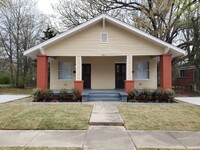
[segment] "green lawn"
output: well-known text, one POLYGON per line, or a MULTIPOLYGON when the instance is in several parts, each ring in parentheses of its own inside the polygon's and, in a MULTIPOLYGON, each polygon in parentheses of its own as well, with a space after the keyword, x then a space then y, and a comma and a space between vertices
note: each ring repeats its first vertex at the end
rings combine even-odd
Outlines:
POLYGON ((0 147, 0 150, 84 150, 81 148, 55 148, 41 147, 0 147))
POLYGON ((125 122, 125 127, 129 130, 174 130, 181 131, 185 130, 192 131, 200 131, 200 106, 197 106, 188 104, 180 103, 181 104, 178 103, 174 104, 122 104, 118 106, 118 109, 122 117, 125 122))
POLYGON ((59 130, 78 130, 87 129, 88 127, 88 123, 92 109, 92 105, 82 104, 77 104, 55 103, 8 103, 6 104, 0 104, 0 130, 12 130, 10 129, 17 130, 21 130, 19 129, 26 130, 59 130))
POLYGON ((8 84, 0 84, 0 88, 7 88, 11 86, 8 84))
POLYGON ((28 89, 14 88, 7 88, 5 87, 1 88, 0 86, 0 94, 31 94, 32 93, 32 89, 28 89))

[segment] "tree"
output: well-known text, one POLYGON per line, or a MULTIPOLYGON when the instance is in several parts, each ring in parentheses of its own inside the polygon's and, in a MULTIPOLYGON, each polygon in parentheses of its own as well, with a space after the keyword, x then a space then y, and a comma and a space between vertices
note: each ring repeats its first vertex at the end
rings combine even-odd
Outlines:
POLYGON ((48 25, 45 31, 43 31, 44 35, 45 36, 41 37, 42 41, 45 41, 52 38, 53 37, 54 37, 59 33, 56 29, 49 25, 48 25))
POLYGON ((101 14, 108 14, 125 22, 130 23, 128 22, 132 20, 130 18, 133 14, 133 12, 127 11, 120 9, 116 9, 110 10, 103 6, 106 6, 107 1, 93 0, 78 0, 74 1, 64 0, 60 0, 57 5, 53 6, 53 9, 58 13, 59 17, 62 22, 62 25, 64 29, 72 28, 85 22, 101 14))
MULTIPOLYGON (((54 37, 59 33, 55 28, 50 25, 48 25, 46 29, 43 31, 44 35, 45 36, 41 37, 42 41, 45 41, 54 37)), ((48 65, 48 83, 51 83, 50 82, 50 65, 48 65)), ((47 84, 49 85, 51 84, 47 84)))
POLYGON ((27 83, 26 81, 28 77, 31 78, 32 76, 32 59, 23 56, 23 52, 31 47, 32 47, 40 42, 40 39, 38 38, 42 32, 45 22, 45 18, 36 8, 36 2, 33 0, 25 1, 27 0, 7 0, 7 7, 0 7, 0 49, 1 51, 9 61, 9 66, 11 82, 12 86, 23 87, 27 83))
POLYGON ((186 10, 196 4, 197 6, 198 0, 150 0, 95 0, 86 0, 76 1, 60 0, 58 6, 53 8, 59 13, 64 24, 68 27, 73 27, 78 25, 102 13, 106 13, 112 16, 132 25, 152 35, 169 43, 173 43, 173 41, 177 36, 182 28, 183 27, 180 23, 180 18, 181 20, 182 15, 186 10))
POLYGON ((0 7, 5 6, 6 6, 6 1, 4 0, 0 0, 0 7))

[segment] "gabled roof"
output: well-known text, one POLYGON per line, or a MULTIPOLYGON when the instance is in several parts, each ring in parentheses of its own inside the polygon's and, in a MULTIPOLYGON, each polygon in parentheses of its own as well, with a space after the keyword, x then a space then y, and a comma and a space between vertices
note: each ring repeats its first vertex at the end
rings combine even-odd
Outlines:
POLYGON ((172 57, 176 57, 185 55, 186 53, 185 51, 177 47, 163 41, 157 38, 129 25, 116 19, 109 16, 105 14, 102 14, 78 26, 67 31, 52 38, 44 42, 29 49, 23 52, 25 56, 34 57, 33 55, 35 55, 44 49, 45 47, 55 43, 78 32, 90 27, 91 26, 105 19, 105 21, 107 21, 133 33, 154 43, 163 47, 168 51, 168 50, 172 53, 172 57))

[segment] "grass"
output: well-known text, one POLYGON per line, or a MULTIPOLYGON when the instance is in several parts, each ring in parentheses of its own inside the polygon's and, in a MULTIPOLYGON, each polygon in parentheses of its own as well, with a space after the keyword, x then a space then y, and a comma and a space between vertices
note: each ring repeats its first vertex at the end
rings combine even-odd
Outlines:
POLYGON ((50 103, 9 103, 5 104, 0 104, 0 130, 80 130, 87 129, 88 127, 88 123, 92 109, 92 105, 82 104, 78 104, 50 103))
POLYGON ((7 88, 11 86, 8 84, 0 84, 0 88, 7 88))
POLYGON ((0 150, 84 150, 81 148, 55 148, 41 147, 0 147, 0 150))
POLYGON ((125 122, 125 127, 129 130, 166 130, 187 131, 200 131, 200 106, 198 106, 187 104, 182 103, 178 103, 176 104, 123 104, 118 106, 119 111, 122 117, 125 122))
POLYGON ((9 88, 3 87, 5 88, 0 88, 0 94, 31 94, 32 90, 33 89, 29 89, 15 88, 9 88))

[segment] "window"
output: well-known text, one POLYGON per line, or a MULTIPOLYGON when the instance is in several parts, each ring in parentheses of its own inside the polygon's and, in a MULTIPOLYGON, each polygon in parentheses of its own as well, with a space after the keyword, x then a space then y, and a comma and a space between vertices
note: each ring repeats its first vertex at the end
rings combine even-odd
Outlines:
POLYGON ((139 61, 141 62, 136 62, 134 66, 135 74, 135 79, 142 80, 149 79, 149 62, 147 61, 139 61))
POLYGON ((180 70, 180 78, 183 78, 187 77, 187 70, 180 70))
POLYGON ((101 33, 100 36, 100 42, 103 43, 108 43, 108 34, 106 33, 101 33))
POLYGON ((61 80, 71 80, 72 78, 72 64, 68 62, 64 61, 60 61, 62 62, 58 62, 58 79, 61 80))

